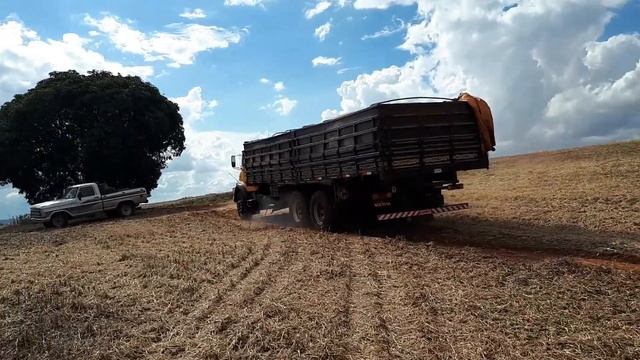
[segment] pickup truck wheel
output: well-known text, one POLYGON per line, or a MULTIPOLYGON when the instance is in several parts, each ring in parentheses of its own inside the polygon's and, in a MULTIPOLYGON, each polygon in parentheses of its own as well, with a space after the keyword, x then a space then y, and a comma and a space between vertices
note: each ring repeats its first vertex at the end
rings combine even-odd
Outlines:
POLYGON ((122 217, 127 217, 132 215, 134 211, 134 206, 130 203, 123 203, 118 206, 117 210, 118 214, 122 217))
POLYGON ((297 191, 290 194, 289 199, 288 198, 289 213, 293 222, 297 225, 302 226, 308 226, 310 222, 309 210, 307 198, 302 192, 297 191))
POLYGON ((334 219, 334 209, 325 191, 316 191, 311 197, 309 207, 311 222, 314 228, 325 231, 330 231, 332 227, 334 219))
POLYGON ((67 225, 68 220, 68 216, 66 214, 62 213, 57 213, 59 214, 54 214, 51 218, 50 222, 49 222, 51 226, 57 228, 61 228, 67 225))

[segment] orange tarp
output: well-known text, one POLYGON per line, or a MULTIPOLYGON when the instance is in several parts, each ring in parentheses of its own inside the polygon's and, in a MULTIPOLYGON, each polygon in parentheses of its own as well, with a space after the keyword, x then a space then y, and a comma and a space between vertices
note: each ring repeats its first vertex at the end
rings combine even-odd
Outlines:
POLYGON ((491 151, 495 151, 495 147, 496 143, 495 140, 493 119, 490 107, 488 105, 483 99, 473 96, 467 93, 461 93, 457 100, 468 102, 474 112, 482 140, 482 147, 485 152, 491 151))

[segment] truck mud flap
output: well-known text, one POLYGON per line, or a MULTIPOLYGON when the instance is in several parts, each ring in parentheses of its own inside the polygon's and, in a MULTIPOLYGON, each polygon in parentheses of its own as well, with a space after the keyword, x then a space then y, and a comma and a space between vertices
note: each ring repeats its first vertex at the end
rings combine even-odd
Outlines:
POLYGON ((377 215, 377 220, 382 221, 398 219, 415 217, 438 214, 466 209, 470 208, 468 203, 462 203, 460 204, 446 205, 441 207, 418 210, 400 212, 381 214, 377 215))

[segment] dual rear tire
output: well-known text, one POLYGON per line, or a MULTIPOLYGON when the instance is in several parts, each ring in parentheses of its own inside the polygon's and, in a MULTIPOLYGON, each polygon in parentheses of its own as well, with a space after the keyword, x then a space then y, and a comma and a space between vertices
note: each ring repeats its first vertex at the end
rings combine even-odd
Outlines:
POLYGON ((335 220, 335 213, 333 205, 326 191, 317 190, 309 198, 304 193, 297 191, 293 192, 289 198, 289 212, 292 220, 296 225, 303 226, 311 226, 316 229, 324 231, 330 231, 333 227, 335 220))
POLYGON ((297 225, 306 227, 310 225, 310 219, 308 201, 307 197, 302 192, 296 191, 290 195, 288 200, 289 204, 289 211, 292 221, 297 225))

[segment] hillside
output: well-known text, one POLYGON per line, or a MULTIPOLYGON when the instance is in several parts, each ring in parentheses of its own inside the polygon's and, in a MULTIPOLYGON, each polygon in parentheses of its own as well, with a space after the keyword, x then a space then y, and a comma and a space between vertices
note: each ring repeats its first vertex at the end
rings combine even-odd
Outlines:
POLYGON ((500 158, 492 161, 490 170, 462 173, 461 178, 467 189, 450 193, 450 199, 467 201, 478 205, 471 214, 481 218, 519 222, 526 222, 541 225, 568 225, 587 230, 627 232, 636 231, 640 228, 640 152, 640 141, 624 143, 500 158))
POLYGON ((156 206, 126 220, 103 220, 59 230, 0 233, 0 359, 47 358, 153 359, 256 358, 420 358, 447 359, 640 359, 640 156, 640 142, 626 143, 494 159, 491 170, 463 173, 464 190, 446 194, 447 202, 471 202, 472 209, 424 223, 387 225, 335 234, 288 227, 284 215, 239 222, 233 204, 219 197, 156 206))
POLYGON ((458 230, 464 238, 462 242, 487 246, 527 248, 569 252, 616 253, 633 257, 640 256, 640 242, 636 241, 640 231, 640 149, 639 141, 494 159, 490 171, 474 171, 461 174, 460 178, 466 189, 447 193, 447 199, 451 202, 470 202, 472 209, 448 218, 443 223, 458 230))

